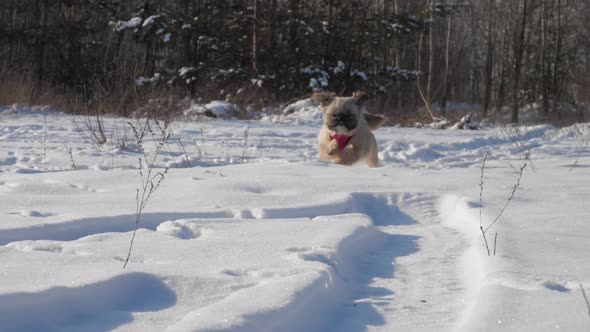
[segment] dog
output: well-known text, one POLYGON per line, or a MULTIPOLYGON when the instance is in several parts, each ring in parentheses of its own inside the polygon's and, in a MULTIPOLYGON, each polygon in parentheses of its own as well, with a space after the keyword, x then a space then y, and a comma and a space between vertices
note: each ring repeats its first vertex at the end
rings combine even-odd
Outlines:
POLYGON ((352 97, 336 97, 334 93, 320 92, 313 94, 312 100, 321 105, 323 112, 323 125, 318 135, 318 150, 320 159, 341 165, 352 165, 362 161, 366 162, 369 167, 378 167, 378 147, 372 131, 380 127, 384 121, 383 117, 366 113, 363 111, 368 98, 367 92, 355 92, 352 97))

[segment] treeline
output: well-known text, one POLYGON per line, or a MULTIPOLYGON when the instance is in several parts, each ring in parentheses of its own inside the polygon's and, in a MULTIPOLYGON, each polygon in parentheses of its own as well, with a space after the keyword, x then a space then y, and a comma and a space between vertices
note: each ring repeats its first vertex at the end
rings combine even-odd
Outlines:
POLYGON ((99 0, 4 0, 0 2, 0 89, 0 100, 22 94, 34 100, 49 95, 63 95, 67 105, 84 106, 127 115, 143 100, 158 96, 207 100, 223 99, 260 108, 307 95, 316 90, 330 90, 344 95, 360 88, 373 94, 373 110, 402 118, 418 118, 426 115, 447 116, 447 106, 462 103, 479 105, 482 116, 498 118, 508 113, 512 121, 518 122, 518 109, 535 103, 546 115, 558 117, 564 108, 579 108, 589 99, 590 49, 590 4, 585 0, 482 0, 460 1, 423 0, 378 0, 356 1, 317 0, 147 0, 139 1, 99 0))

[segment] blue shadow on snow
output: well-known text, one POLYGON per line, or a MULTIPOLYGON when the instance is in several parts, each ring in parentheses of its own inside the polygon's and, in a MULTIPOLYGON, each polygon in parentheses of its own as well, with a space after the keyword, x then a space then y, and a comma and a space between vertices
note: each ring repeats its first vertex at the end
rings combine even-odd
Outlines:
POLYGON ((0 295, 0 331, 22 332, 29 331, 109 331, 119 326, 133 321, 132 312, 149 312, 158 311, 173 306, 177 300, 175 293, 166 286, 160 279, 153 275, 145 273, 130 273, 117 276, 111 279, 77 287, 54 287, 40 292, 30 293, 24 292, 0 295))

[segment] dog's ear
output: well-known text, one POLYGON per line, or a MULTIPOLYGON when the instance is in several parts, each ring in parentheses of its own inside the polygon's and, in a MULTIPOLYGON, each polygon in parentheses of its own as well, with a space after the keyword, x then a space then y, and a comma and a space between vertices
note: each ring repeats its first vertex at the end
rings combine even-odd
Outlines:
POLYGON ((363 113, 363 115, 367 123, 370 130, 375 130, 379 128, 383 123, 386 119, 381 116, 367 113, 363 113))
POLYGON ((362 91, 355 91, 352 96, 355 101, 355 105, 356 104, 360 107, 364 107, 367 102, 369 98, 369 96, 366 92, 362 91))
POLYGON ((334 92, 315 92, 311 97, 312 101, 318 103, 322 106, 327 106, 333 102, 336 95, 334 92))

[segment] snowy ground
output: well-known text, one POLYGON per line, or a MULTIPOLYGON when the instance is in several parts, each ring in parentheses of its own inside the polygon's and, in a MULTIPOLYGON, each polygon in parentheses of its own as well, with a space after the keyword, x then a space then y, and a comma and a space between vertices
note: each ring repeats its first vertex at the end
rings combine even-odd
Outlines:
MULTIPOLYGON (((545 126, 475 131, 440 131, 424 129, 381 128, 377 132, 382 168, 332 166, 316 160, 317 115, 301 115, 308 120, 286 123, 225 121, 173 123, 171 138, 155 164, 158 171, 171 167, 144 212, 129 265, 122 269, 135 221, 135 191, 140 185, 138 145, 126 119, 105 119, 106 145, 100 146, 82 140, 83 119, 31 107, 0 108, 0 331, 527 331, 590 331, 590 309, 581 287, 590 293, 590 152, 587 145, 588 125, 561 129, 545 126), (487 232, 491 248, 497 231, 496 256, 487 257, 479 227, 489 225, 507 202, 528 151, 531 155, 518 190, 498 222, 487 232), (482 159, 489 154, 484 175, 483 206, 479 204, 482 159)), ((155 149, 149 138, 144 144, 149 153, 155 149)))

